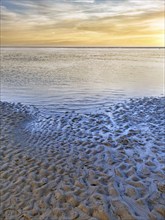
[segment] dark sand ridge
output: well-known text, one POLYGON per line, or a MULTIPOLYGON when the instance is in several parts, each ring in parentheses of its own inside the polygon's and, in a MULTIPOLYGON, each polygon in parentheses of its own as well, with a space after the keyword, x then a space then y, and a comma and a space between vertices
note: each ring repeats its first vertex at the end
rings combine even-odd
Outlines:
POLYGON ((92 114, 82 114, 74 112, 58 113, 53 116, 43 116, 37 109, 19 104, 12 104, 4 102, 0 102, 1 116, 1 147, 0 154, 1 184, 0 182, 1 201, 0 214, 2 218, 7 220, 14 219, 54 220, 59 219, 63 220, 76 219, 85 220, 90 219, 111 220, 151 220, 163 220, 165 216, 165 177, 164 173, 165 169, 165 117, 164 113, 165 107, 165 97, 160 98, 152 98, 136 99, 129 102, 118 104, 109 109, 102 109, 102 113, 92 114))

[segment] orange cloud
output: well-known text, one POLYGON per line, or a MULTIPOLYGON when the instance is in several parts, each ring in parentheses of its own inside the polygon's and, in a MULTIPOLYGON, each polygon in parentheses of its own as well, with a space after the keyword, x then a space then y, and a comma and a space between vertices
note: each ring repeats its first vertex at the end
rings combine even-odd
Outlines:
MULTIPOLYGON (((156 2, 152 0, 139 4, 139 1, 133 0, 126 0, 124 4, 110 4, 108 0, 103 4, 91 4, 95 1, 86 1, 86 4, 75 3, 65 4, 56 3, 54 6, 41 4, 37 5, 29 0, 25 6, 22 13, 10 9, 6 6, 2 6, 1 11, 1 45, 31 45, 74 46, 164 46, 164 11, 162 11, 162 5, 163 1, 159 0, 156 2)), ((20 7, 24 7, 23 3, 20 7)))

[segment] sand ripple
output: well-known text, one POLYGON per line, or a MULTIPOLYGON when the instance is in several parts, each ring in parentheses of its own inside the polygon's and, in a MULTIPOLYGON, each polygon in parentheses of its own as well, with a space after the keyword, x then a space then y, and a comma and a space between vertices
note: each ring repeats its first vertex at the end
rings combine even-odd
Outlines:
POLYGON ((1 117, 1 134, 0 165, 1 183, 0 181, 1 201, 0 214, 4 220, 16 219, 53 220, 59 219, 64 220, 74 219, 87 220, 116 220, 120 219, 125 220, 163 220, 165 216, 165 177, 164 173, 165 169, 165 128, 165 119, 164 115, 165 105, 165 98, 145 98, 143 99, 136 99, 126 103, 120 103, 114 106, 110 109, 103 109, 101 113, 91 114, 83 114, 72 112, 58 113, 52 116, 42 115, 36 108, 25 106, 21 104, 14 104, 3 102, 0 103, 1 117))

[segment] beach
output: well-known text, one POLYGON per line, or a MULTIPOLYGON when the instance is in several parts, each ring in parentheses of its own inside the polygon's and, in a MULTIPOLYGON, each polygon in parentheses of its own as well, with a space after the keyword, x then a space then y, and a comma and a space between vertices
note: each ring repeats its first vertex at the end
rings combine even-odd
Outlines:
POLYGON ((78 219, 83 220, 163 220, 165 216, 165 121, 164 113, 165 107, 165 97, 153 98, 132 99, 126 102, 122 102, 105 108, 103 107, 100 112, 94 113, 81 113, 74 111, 58 112, 51 115, 41 113, 36 107, 21 104, 17 104, 6 102, 0 102, 1 120, 1 135, 0 170, 1 184, 0 182, 1 201, 0 214, 3 220, 31 220, 55 220, 59 219, 64 220, 78 219))

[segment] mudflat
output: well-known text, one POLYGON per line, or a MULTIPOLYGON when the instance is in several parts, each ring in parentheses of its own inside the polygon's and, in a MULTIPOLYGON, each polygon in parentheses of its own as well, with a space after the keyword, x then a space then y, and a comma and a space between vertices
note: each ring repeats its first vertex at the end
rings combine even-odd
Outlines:
POLYGON ((4 102, 0 102, 1 120, 0 174, 1 180, 0 186, 1 198, 0 214, 4 220, 16 219, 53 220, 59 219, 64 220, 76 219, 85 220, 91 219, 106 220, 163 220, 165 217, 165 173, 165 119, 164 115, 165 105, 165 97, 159 98, 151 98, 135 99, 117 104, 109 108, 104 108, 98 113, 92 114, 72 112, 57 113, 53 115, 42 115, 36 107, 4 102))

